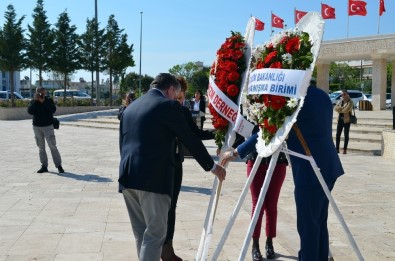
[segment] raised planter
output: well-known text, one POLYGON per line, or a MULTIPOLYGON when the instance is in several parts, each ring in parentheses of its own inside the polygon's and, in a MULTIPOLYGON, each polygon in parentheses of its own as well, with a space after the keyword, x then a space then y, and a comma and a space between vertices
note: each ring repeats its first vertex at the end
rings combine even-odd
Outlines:
MULTIPOLYGON (((20 120, 31 119, 32 115, 28 114, 27 109, 27 107, 22 107, 8 108, 0 107, 0 120, 20 120)), ((81 113, 85 112, 98 111, 112 109, 111 107, 105 106, 75 106, 73 107, 57 107, 57 109, 54 115, 56 116, 59 115, 63 115, 81 113)))

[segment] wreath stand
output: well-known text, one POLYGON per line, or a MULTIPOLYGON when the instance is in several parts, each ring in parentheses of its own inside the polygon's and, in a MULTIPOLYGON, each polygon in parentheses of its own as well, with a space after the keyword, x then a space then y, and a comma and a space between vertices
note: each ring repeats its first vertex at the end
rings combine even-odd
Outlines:
MULTIPOLYGON (((252 234, 254 229, 266 195, 279 154, 282 150, 287 156, 292 155, 309 161, 333 209, 346 234, 351 246, 353 249, 359 261, 364 261, 363 257, 334 200, 310 151, 299 128, 295 123, 293 128, 301 144, 305 151, 306 155, 305 155, 288 150, 284 144, 273 154, 271 159, 255 210, 248 229, 247 234, 244 240, 243 247, 238 259, 239 261, 243 261, 245 258, 252 234)), ((218 185, 218 179, 216 178, 213 185, 213 191, 216 190, 216 196, 214 200, 214 193, 211 196, 198 251, 195 261, 207 261, 208 250, 212 235, 212 228, 222 183, 221 181, 218 185)), ((253 167, 237 203, 233 211, 223 234, 212 257, 211 261, 216 261, 218 258, 243 203, 248 192, 251 183, 261 162, 262 157, 258 155, 253 167)), ((329 260, 333 260, 333 258, 329 250, 329 260)))

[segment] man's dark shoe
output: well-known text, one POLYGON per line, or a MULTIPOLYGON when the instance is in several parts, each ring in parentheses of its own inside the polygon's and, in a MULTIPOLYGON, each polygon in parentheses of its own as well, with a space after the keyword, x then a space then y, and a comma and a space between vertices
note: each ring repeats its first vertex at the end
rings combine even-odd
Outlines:
POLYGON ((255 261, 262 261, 264 260, 259 248, 253 248, 252 251, 252 260, 255 261))
POLYGON ((48 170, 46 166, 41 166, 41 168, 36 172, 39 173, 43 173, 48 172, 48 170))
POLYGON ((274 250, 273 245, 266 245, 265 250, 266 248, 266 258, 269 259, 273 259, 275 258, 275 254, 274 250))
POLYGON ((64 173, 65 172, 63 168, 61 167, 63 166, 58 166, 58 169, 59 173, 64 173))

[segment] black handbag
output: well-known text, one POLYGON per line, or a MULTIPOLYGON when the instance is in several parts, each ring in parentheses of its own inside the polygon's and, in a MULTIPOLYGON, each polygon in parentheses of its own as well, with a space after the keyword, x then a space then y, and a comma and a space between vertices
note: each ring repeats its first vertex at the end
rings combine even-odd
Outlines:
POLYGON ((355 115, 355 111, 353 107, 353 114, 350 113, 350 123, 353 124, 357 124, 357 117, 355 115))
POLYGON ((60 125, 60 123, 58 119, 54 117, 53 119, 53 123, 52 121, 54 129, 59 129, 60 125))

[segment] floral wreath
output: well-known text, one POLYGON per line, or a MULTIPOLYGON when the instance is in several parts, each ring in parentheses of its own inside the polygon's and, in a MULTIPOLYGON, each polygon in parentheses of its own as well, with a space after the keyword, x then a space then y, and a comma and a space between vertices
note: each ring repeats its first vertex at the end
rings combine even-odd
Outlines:
MULTIPOLYGON (((255 49, 252 56, 252 71, 256 69, 267 68, 287 69, 304 70, 308 69, 313 62, 313 55, 311 51, 312 44, 308 33, 300 31, 297 29, 283 31, 272 37, 271 41, 255 49)), ((299 99, 267 94, 255 94, 253 95, 247 95, 247 109, 248 119, 256 123, 261 129, 262 138, 267 146, 271 140, 275 136, 277 131, 284 124, 286 116, 291 116, 296 110, 299 103, 299 99)))
MULTIPOLYGON (((244 51, 245 43, 244 39, 239 32, 235 32, 231 31, 231 37, 227 38, 225 42, 221 46, 217 52, 217 59, 213 64, 210 71, 210 75, 214 76, 214 81, 217 87, 231 100, 236 104, 237 104, 240 91, 240 87, 242 80, 242 75, 246 68, 244 56, 244 51)), ((215 142, 218 147, 221 148, 225 140, 225 135, 228 129, 229 122, 217 112, 210 102, 208 107, 212 116, 212 123, 215 130, 215 142)))

